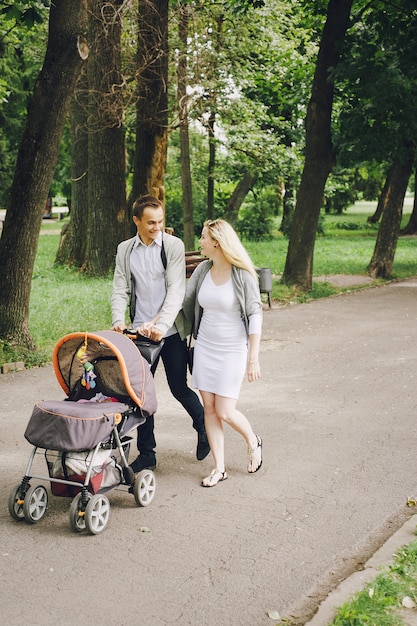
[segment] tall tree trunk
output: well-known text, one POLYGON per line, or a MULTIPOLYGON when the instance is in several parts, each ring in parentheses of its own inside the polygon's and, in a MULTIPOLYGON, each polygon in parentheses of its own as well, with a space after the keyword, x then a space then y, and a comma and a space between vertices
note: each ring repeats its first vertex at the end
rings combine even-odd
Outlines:
POLYGON ((258 175, 251 172, 245 172, 243 176, 237 184, 228 202, 226 209, 227 219, 234 227, 238 218, 239 210, 248 193, 256 182, 258 178, 258 175))
POLYGON ((138 64, 137 77, 138 83, 136 137, 135 153, 133 167, 134 171, 132 183, 131 202, 138 196, 148 192, 165 203, 163 180, 165 175, 166 163, 168 122, 168 0, 139 0, 138 47, 138 64))
POLYGON ((409 146, 406 158, 393 164, 388 175, 389 183, 389 190, 387 193, 387 202, 382 217, 375 246, 373 255, 368 268, 370 276, 374 278, 387 278, 391 275, 397 243, 399 235, 401 222, 404 199, 412 169, 416 150, 414 146, 409 146))
POLYGON ((215 114, 213 111, 208 118, 208 130, 209 152, 207 191, 207 219, 214 219, 214 185, 215 175, 216 153, 216 148, 214 128, 215 120, 215 114))
POLYGON ((179 1, 179 38, 181 43, 181 47, 178 60, 177 75, 177 80, 178 102, 180 126, 179 130, 180 136, 180 145, 183 211, 184 227, 184 244, 186 250, 194 250, 195 244, 192 192, 189 140, 188 107, 187 86, 188 82, 187 49, 188 28, 190 11, 190 5, 179 1))
POLYGON ((71 179, 70 220, 61 231, 60 242, 55 261, 59 264, 73 266, 79 268, 83 265, 86 257, 86 238, 88 219, 88 130, 87 126, 88 114, 88 89, 87 62, 78 81, 71 104, 70 111, 71 159, 71 179))
POLYGON ((407 235, 413 235, 417 234, 417 170, 414 176, 414 193, 413 208, 407 225, 404 229, 400 231, 400 236, 407 235))
POLYGON ((334 163, 331 135, 331 119, 334 90, 334 86, 329 74, 337 65, 339 57, 339 50, 348 26, 350 13, 353 0, 329 0, 326 22, 323 31, 313 80, 311 97, 308 106, 306 118, 306 139, 305 162, 292 223, 290 238, 282 282, 294 285, 304 292, 312 288, 313 257, 317 226, 323 199, 325 185, 334 163))
POLYGON ((9 205, 0 242, 0 337, 31 348, 35 347, 28 326, 31 281, 44 207, 58 158, 60 142, 74 88, 80 72, 83 60, 89 55, 84 34, 86 30, 86 0, 61 0, 50 4, 49 31, 47 49, 42 69, 36 81, 26 123, 20 143, 9 205))
MULTIPOLYGON (((208 175, 207 196, 207 216, 209 220, 215 218, 214 211, 215 172, 216 160, 216 145, 215 132, 214 128, 215 124, 217 108, 217 94, 214 90, 210 90, 207 94, 208 99, 211 102, 209 116, 207 124, 209 149, 208 175)), ((216 38, 214 42, 214 52, 212 64, 210 70, 211 76, 216 76, 217 70, 216 63, 218 55, 222 48, 222 38, 224 19, 224 14, 222 13, 216 17, 216 38)))
POLYGON ((115 253, 118 243, 127 236, 130 223, 127 212, 125 182, 126 172, 123 121, 124 113, 121 89, 123 84, 123 78, 121 72, 121 32, 122 28, 121 7, 124 0, 89 0, 89 29, 91 45, 91 53, 88 65, 89 103, 88 140, 88 221, 86 235, 86 252, 82 270, 91 276, 105 276, 113 266, 115 253))

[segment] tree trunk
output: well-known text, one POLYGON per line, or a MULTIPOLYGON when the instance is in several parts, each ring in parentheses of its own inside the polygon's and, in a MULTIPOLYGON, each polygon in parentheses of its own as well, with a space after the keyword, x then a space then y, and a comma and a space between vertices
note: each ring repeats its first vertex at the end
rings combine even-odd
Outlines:
POLYGON ((90 0, 89 9, 89 38, 91 42, 91 53, 88 65, 89 103, 88 140, 88 206, 87 229, 85 234, 86 246, 85 260, 82 266, 84 272, 93 276, 106 276, 113 265, 116 249, 119 242, 128 236, 130 221, 127 210, 125 182, 126 172, 123 121, 124 113, 121 89, 123 84, 123 78, 121 72, 121 37, 122 23, 120 11, 123 0, 90 0))
POLYGON ((248 193, 256 182, 258 178, 258 175, 250 172, 246 172, 237 184, 228 202, 226 209, 227 218, 231 225, 235 226, 238 218, 239 210, 248 193))
POLYGON ((213 112, 209 115, 208 124, 209 157, 208 167, 207 196, 207 219, 214 219, 214 183, 215 175, 216 153, 216 149, 214 129, 215 117, 215 113, 213 112))
POLYGON ((373 255, 368 268, 370 276, 374 278, 387 278, 391 275, 397 243, 399 235, 402 215, 402 210, 404 199, 408 184, 412 171, 415 153, 415 147, 408 147, 408 155, 404 160, 394 163, 390 169, 388 176, 389 182, 389 188, 387 192, 387 200, 378 233, 373 255))
POLYGON ((413 208, 407 225, 404 229, 400 231, 400 236, 407 235, 413 235, 417 234, 417 170, 414 176, 414 193, 413 208))
POLYGON ((180 126, 179 130, 180 136, 180 147, 182 190, 183 213, 184 225, 184 243, 186 251, 195 249, 195 238, 193 212, 192 189, 190 159, 188 113, 187 87, 188 79, 187 54, 188 22, 189 23, 190 5, 179 2, 179 38, 181 43, 181 47, 178 60, 177 75, 177 80, 178 102, 180 126))
POLYGON ((379 197, 377 207, 373 215, 368 217, 367 220, 368 223, 378 223, 385 209, 388 199, 389 195, 389 191, 390 183, 389 176, 388 174, 385 181, 384 186, 379 197))
POLYGON ((46 53, 42 69, 36 81, 26 123, 20 143, 9 205, 0 242, 0 337, 30 348, 34 347, 28 324, 31 280, 44 207, 58 158, 60 142, 74 88, 80 72, 83 60, 88 56, 88 50, 84 36, 85 30, 86 0, 61 0, 51 4, 49 20, 49 33, 46 53))
POLYGON ((138 93, 136 109, 137 113, 135 154, 133 166, 134 170, 132 184, 131 202, 139 196, 148 192, 165 203, 163 182, 166 166, 168 120, 168 0, 139 0, 138 49, 138 93))
POLYGON ((88 207, 88 131, 87 127, 88 113, 88 84, 87 67, 84 66, 76 87, 75 93, 71 103, 70 114, 70 128, 72 153, 71 158, 71 178, 70 221, 62 228, 60 242, 55 261, 59 264, 80 268, 84 263, 86 256, 86 242, 88 207))
POLYGON ((334 90, 334 86, 329 74, 337 65, 339 57, 339 50, 348 26, 351 7, 353 0, 329 0, 326 22, 323 31, 313 81, 311 97, 308 106, 306 118, 306 139, 305 162, 292 223, 290 238, 282 282, 294 285, 304 292, 312 288, 313 255, 317 227, 326 181, 334 163, 331 135, 331 119, 334 90))
POLYGON ((288 179, 285 183, 285 191, 283 199, 283 213, 281 222, 280 229, 284 236, 288 237, 291 231, 291 225, 293 217, 295 205, 295 186, 292 179, 288 179))

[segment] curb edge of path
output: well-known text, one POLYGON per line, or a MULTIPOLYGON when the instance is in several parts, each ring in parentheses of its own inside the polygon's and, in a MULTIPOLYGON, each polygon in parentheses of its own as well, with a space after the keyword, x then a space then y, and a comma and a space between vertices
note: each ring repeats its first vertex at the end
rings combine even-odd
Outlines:
POLYGON ((337 608, 349 601, 356 592, 360 591, 380 573, 381 566, 392 562, 395 554, 401 546, 407 545, 416 539, 417 514, 407 506, 403 506, 368 535, 364 540, 354 547, 350 553, 346 552, 340 555, 332 568, 307 592, 302 600, 282 617, 277 625, 284 624, 291 626, 328 626, 329 622, 335 618, 337 608))
POLYGON ((316 614, 305 626, 326 626, 335 616, 335 609, 339 607, 351 599, 352 595, 362 590, 366 585, 377 577, 381 572, 381 566, 392 562, 395 554, 401 546, 407 545, 416 539, 417 514, 414 514, 405 524, 386 541, 365 564, 363 570, 352 573, 349 577, 342 581, 338 587, 328 595, 326 599, 321 603, 316 614))

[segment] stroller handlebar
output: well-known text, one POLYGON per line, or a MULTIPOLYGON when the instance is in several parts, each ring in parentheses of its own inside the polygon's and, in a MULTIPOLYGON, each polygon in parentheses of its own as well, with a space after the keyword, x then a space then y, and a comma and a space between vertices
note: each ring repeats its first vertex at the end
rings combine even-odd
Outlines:
POLYGON ((154 340, 149 337, 143 335, 138 332, 133 328, 127 328, 123 330, 123 334, 127 336, 130 339, 134 341, 142 341, 148 343, 152 345, 159 346, 163 340, 159 341, 154 340))

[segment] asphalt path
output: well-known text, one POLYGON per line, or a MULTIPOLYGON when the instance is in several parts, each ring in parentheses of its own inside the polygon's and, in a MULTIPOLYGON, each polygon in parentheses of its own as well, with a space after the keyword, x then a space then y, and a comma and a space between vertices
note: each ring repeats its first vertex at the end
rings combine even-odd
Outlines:
POLYGON ((34 404, 39 399, 64 399, 51 366, 0 376, 0 590, 2 621, 10 625, 68 626, 79 622, 97 626, 189 626, 266 626, 276 624, 278 614, 303 625, 329 590, 366 560, 414 511, 405 506, 408 497, 416 497, 416 406, 417 280, 408 280, 309 303, 265 310, 261 352, 262 380, 243 386, 239 405, 264 441, 264 467, 253 476, 246 473, 246 451, 241 437, 228 428, 226 435, 226 456, 229 479, 212 489, 202 489, 200 482, 212 469, 211 455, 201 463, 195 460, 196 439, 189 417, 169 393, 161 365, 156 376, 159 406, 156 418, 157 458, 155 499, 146 509, 137 507, 132 495, 121 489, 110 491, 111 515, 106 531, 96 536, 72 532, 69 522, 69 499, 51 496, 47 513, 37 525, 12 520, 7 505, 11 488, 22 479, 31 449, 23 435, 34 404))

